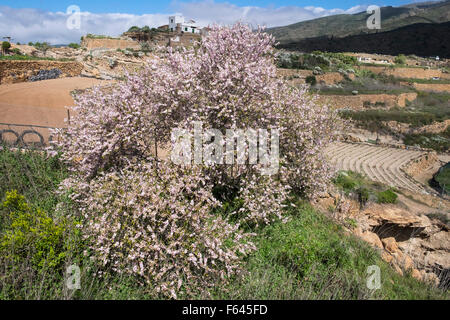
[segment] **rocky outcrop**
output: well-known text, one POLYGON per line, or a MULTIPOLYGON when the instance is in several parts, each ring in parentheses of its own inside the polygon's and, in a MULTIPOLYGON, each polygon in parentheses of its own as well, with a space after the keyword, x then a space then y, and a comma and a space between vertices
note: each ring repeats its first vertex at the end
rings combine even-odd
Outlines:
POLYGON ((432 167, 436 165, 436 163, 440 163, 436 153, 435 152, 431 152, 427 154, 423 154, 410 161, 402 168, 405 173, 412 177, 416 176, 432 167))
POLYGON ((410 273, 416 279, 429 282, 438 285, 443 288, 448 288, 450 284, 450 234, 448 226, 437 220, 432 220, 424 215, 416 215, 394 205, 386 205, 372 204, 351 217, 357 221, 358 227, 353 230, 354 234, 381 251, 381 258, 392 266, 399 274, 410 273))

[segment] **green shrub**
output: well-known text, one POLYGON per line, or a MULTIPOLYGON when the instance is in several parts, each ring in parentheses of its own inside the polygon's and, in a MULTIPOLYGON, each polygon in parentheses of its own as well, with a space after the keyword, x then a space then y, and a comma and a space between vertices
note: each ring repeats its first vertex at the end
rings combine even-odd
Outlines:
POLYGON ((358 196, 358 200, 361 206, 363 206, 368 202, 370 194, 368 189, 364 187, 359 187, 357 191, 358 196))
POLYGON ((48 212, 52 212, 60 200, 58 196, 54 192, 62 180, 68 176, 68 171, 65 165, 60 161, 59 157, 49 157, 46 155, 32 150, 26 151, 14 150, 4 147, 0 151, 0 199, 4 198, 7 191, 16 190, 21 194, 23 194, 30 203, 48 212))
POLYGON ((34 42, 34 47, 39 50, 45 52, 51 48, 51 46, 48 42, 44 42, 40 43, 41 42, 36 42, 35 44, 34 42))
POLYGON ((380 192, 377 193, 377 202, 379 203, 392 204, 397 202, 397 198, 398 198, 397 194, 391 189, 390 189, 380 192))
POLYGON ((3 42, 2 43, 2 49, 4 52, 8 52, 11 47, 11 46, 10 42, 6 41, 5 41, 3 42))
POLYGON ((16 55, 22 55, 21 51, 19 50, 21 49, 15 48, 12 50, 11 51, 12 53, 16 55))
POLYGON ((307 76, 305 81, 307 81, 305 82, 313 86, 316 85, 317 81, 315 76, 313 75, 309 75, 311 76, 307 76))
POLYGON ((69 48, 78 49, 80 48, 80 45, 76 43, 70 43, 68 46, 69 48))
POLYGON ((334 181, 335 184, 341 187, 344 191, 349 192, 354 191, 358 185, 358 181, 353 177, 352 173, 341 171, 338 175, 334 181))
POLYGON ((22 196, 15 190, 6 193, 6 198, 2 205, 2 222, 0 247, 1 257, 2 261, 9 260, 16 266, 22 264, 28 259, 35 270, 39 270, 45 267, 50 268, 56 268, 61 267, 66 255, 66 249, 64 244, 63 235, 65 228, 64 224, 56 224, 54 220, 45 212, 39 209, 32 209, 22 196))
POLYGON ((400 54, 394 59, 394 63, 397 64, 402 65, 406 64, 406 56, 404 54, 400 54))
POLYGON ((439 185, 440 187, 445 193, 450 194, 450 166, 448 166, 440 170, 440 171, 434 178, 439 185))
POLYGON ((414 134, 405 134, 404 139, 404 145, 418 146, 424 148, 429 148, 435 150, 439 152, 448 152, 450 149, 450 127, 448 127, 447 130, 439 134, 430 133, 414 134))
POLYGON ((136 26, 133 26, 129 28, 127 32, 140 32, 141 30, 140 28, 136 26))

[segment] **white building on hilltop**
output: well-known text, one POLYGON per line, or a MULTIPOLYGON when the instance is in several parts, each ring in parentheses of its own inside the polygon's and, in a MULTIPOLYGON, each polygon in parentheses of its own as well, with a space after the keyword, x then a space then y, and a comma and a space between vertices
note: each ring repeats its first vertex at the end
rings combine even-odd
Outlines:
POLYGON ((178 31, 178 32, 189 33, 200 34, 201 32, 201 28, 199 28, 194 20, 190 20, 186 23, 183 16, 178 15, 176 16, 170 16, 169 19, 169 30, 173 32, 178 31))

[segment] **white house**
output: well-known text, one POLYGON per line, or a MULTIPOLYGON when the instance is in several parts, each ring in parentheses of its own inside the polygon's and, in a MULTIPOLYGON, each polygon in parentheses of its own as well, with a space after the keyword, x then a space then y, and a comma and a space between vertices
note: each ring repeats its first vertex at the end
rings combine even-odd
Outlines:
POLYGON ((184 17, 182 16, 176 15, 178 16, 170 16, 169 19, 169 30, 173 32, 178 30, 177 29, 182 32, 187 33, 201 34, 201 28, 199 28, 194 20, 190 20, 186 23, 184 17))

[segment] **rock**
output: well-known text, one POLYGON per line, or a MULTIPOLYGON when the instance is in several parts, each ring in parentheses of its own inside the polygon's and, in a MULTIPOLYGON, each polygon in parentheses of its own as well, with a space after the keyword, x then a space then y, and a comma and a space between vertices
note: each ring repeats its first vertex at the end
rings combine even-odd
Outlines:
POLYGON ((353 92, 352 90, 352 95, 357 95, 360 93, 356 90, 354 90, 353 92))
POLYGON ((108 63, 110 68, 113 69, 117 64, 117 60, 115 59, 110 58, 109 60, 108 58, 108 63))
POLYGON ((408 255, 404 254, 400 251, 397 251, 397 252, 393 254, 394 259, 396 264, 402 267, 403 270, 409 270, 414 268, 414 263, 412 259, 408 255))
POLYGON ((371 204, 362 212, 368 224, 372 227, 372 231, 376 232, 381 238, 385 238, 394 237, 397 242, 401 241, 405 241, 411 238, 411 237, 420 235, 425 229, 431 225, 430 220, 425 217, 420 217, 409 212, 394 205, 389 205, 371 204))
POLYGON ((423 277, 423 281, 427 282, 428 283, 435 286, 438 286, 440 282, 439 279, 436 274, 435 274, 431 272, 426 272, 423 277))
POLYGON ((416 279, 420 281, 422 280, 422 275, 419 270, 415 269, 413 269, 411 273, 411 276, 416 279))
POLYGON ((44 80, 55 79, 59 78, 62 73, 63 72, 59 69, 56 68, 49 70, 39 70, 38 74, 33 76, 29 77, 29 81, 32 82, 44 80))
POLYGON ((389 223, 397 225, 401 227, 422 227, 424 228, 430 225, 430 222, 423 219, 407 211, 395 206, 391 206, 375 204, 368 208, 363 213, 380 222, 389 223))
POLYGON ((384 250, 381 254, 381 257, 385 262, 390 263, 393 261, 393 256, 387 252, 385 251, 384 250))
POLYGON ((388 252, 393 253, 397 252, 399 249, 399 248, 395 239, 396 238, 390 237, 389 238, 385 238, 381 240, 384 246, 384 247, 388 252))
POLYGON ((383 249, 383 245, 377 234, 374 233, 369 231, 368 231, 361 233, 360 237, 365 241, 376 247, 383 249))
POLYGON ((403 276, 403 272, 402 270, 397 264, 393 263, 393 267, 396 272, 402 276, 403 276))
POLYGON ((328 197, 324 198, 319 198, 317 201, 317 206, 322 209, 322 210, 327 211, 332 208, 334 211, 335 207, 335 199, 331 197, 328 197))
POLYGON ((433 266, 437 267, 441 269, 449 269, 450 267, 450 255, 448 251, 442 250, 435 250, 437 251, 425 252, 424 259, 425 265, 433 266))
POLYGON ((422 241, 422 246, 432 250, 448 250, 450 247, 450 233, 445 231, 440 231, 430 236, 430 238, 426 241, 422 241))

